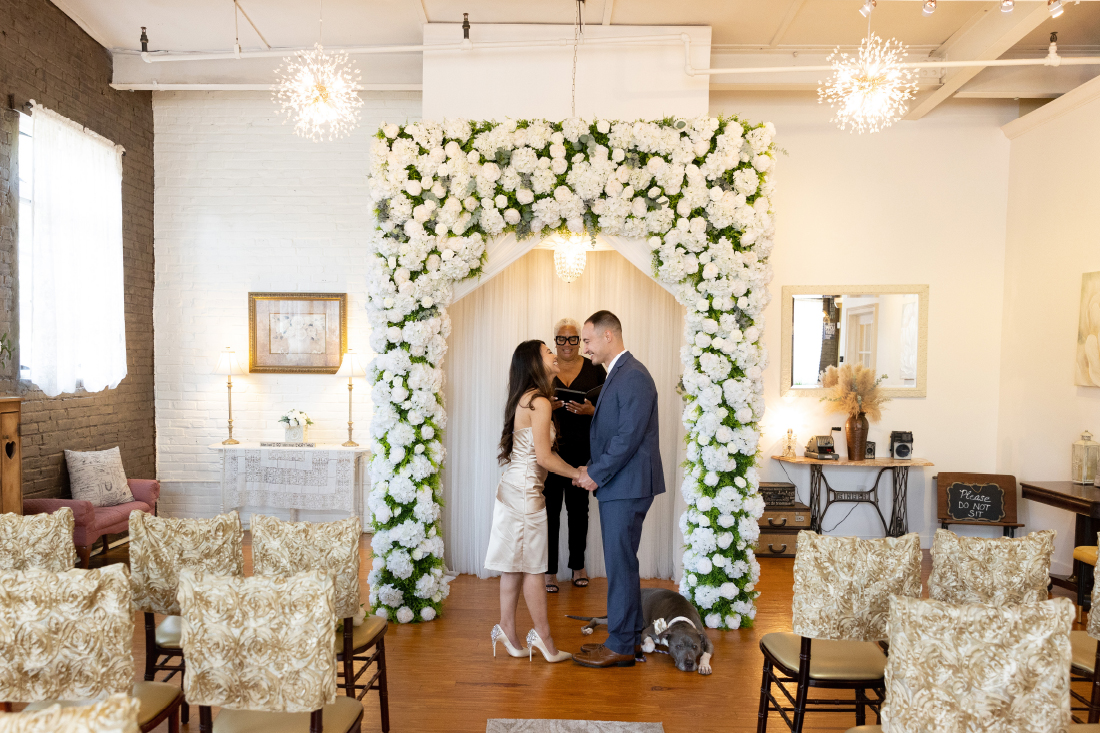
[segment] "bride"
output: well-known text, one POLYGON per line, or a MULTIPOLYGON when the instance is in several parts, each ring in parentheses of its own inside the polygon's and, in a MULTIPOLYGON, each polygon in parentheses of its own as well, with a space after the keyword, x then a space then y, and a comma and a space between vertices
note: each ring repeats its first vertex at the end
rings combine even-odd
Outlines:
POLYGON ((555 354, 542 341, 530 340, 520 344, 513 354, 509 376, 508 397, 498 459, 506 468, 497 489, 493 520, 485 568, 502 572, 500 584, 501 619, 491 633, 494 656, 499 639, 512 657, 523 657, 514 626, 521 588, 535 627, 526 636, 528 657, 536 647, 548 662, 560 662, 572 658, 570 653, 557 650, 550 632, 543 579, 548 563, 548 528, 543 486, 548 470, 573 480, 580 472, 553 452, 555 436, 552 421, 553 378, 559 371, 555 354))

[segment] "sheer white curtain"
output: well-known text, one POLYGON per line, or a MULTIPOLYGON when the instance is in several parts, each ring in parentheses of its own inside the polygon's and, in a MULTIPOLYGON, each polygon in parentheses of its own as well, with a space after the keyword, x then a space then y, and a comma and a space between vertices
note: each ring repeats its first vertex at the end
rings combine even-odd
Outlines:
POLYGON ((49 396, 76 391, 78 379, 89 392, 116 386, 126 374, 121 193, 122 173, 122 147, 37 104, 33 108, 33 233, 28 251, 20 247, 19 258, 29 257, 30 282, 21 282, 21 288, 31 287, 30 334, 20 335, 21 361, 30 367, 32 381, 49 396))
MULTIPOLYGON (((446 363, 445 397, 450 420, 446 433, 447 459, 444 473, 444 529, 448 547, 447 564, 453 571, 489 576, 483 565, 489 538, 495 489, 501 472, 496 460, 511 354, 520 341, 536 338, 552 343, 552 325, 563 316, 582 321, 598 309, 608 308, 622 319, 627 348, 646 365, 655 380, 659 395, 661 445, 667 493, 657 498, 648 514, 639 555, 642 577, 679 577, 682 540, 677 524, 684 505, 679 489, 683 457, 682 404, 676 388, 680 373, 679 351, 683 335, 683 309, 666 290, 615 251, 589 252, 585 274, 571 285, 556 278, 551 250, 531 250, 450 307, 453 328, 446 363)), ((594 576, 604 575, 597 502, 591 498, 587 569, 594 576)), ((559 561, 562 577, 568 575, 564 507, 559 561)))

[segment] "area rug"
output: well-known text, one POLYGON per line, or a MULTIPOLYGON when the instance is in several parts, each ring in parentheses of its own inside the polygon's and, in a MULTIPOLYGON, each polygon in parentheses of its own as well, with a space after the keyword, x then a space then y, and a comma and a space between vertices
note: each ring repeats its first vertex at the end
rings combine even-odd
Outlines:
POLYGON ((664 733, 663 724, 649 722, 637 723, 608 721, 516 719, 490 719, 487 723, 486 733, 664 733))

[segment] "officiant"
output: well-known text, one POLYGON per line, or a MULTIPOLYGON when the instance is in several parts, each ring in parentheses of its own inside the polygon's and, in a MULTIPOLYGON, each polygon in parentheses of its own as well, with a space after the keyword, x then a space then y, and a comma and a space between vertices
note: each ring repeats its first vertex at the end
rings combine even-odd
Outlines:
MULTIPOLYGON (((602 366, 594 365, 582 355, 580 340, 580 325, 572 318, 563 318, 554 327, 554 341, 560 373, 552 380, 557 398, 553 404, 558 433, 558 455, 572 466, 586 465, 590 459, 589 429, 599 388, 605 381, 606 371, 602 366)), ((569 567, 572 571, 572 584, 577 587, 586 587, 589 583, 585 566, 590 494, 587 490, 572 485, 571 480, 551 473, 547 477, 544 488, 548 521, 548 565, 545 580, 547 593, 560 592, 557 583, 561 507, 564 500, 567 511, 569 567)))

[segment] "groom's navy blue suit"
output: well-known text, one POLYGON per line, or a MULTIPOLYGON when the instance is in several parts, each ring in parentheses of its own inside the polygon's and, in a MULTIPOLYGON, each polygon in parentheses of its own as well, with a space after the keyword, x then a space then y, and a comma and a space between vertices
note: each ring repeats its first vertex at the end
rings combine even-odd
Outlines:
POLYGON ((657 391, 648 370, 627 351, 618 358, 604 382, 590 427, 591 460, 588 466, 588 476, 599 486, 595 493, 599 506, 603 546, 608 582, 607 606, 609 637, 606 646, 616 653, 633 655, 645 625, 641 606, 638 552, 644 519, 655 495, 665 492, 663 471, 659 449, 657 391))

